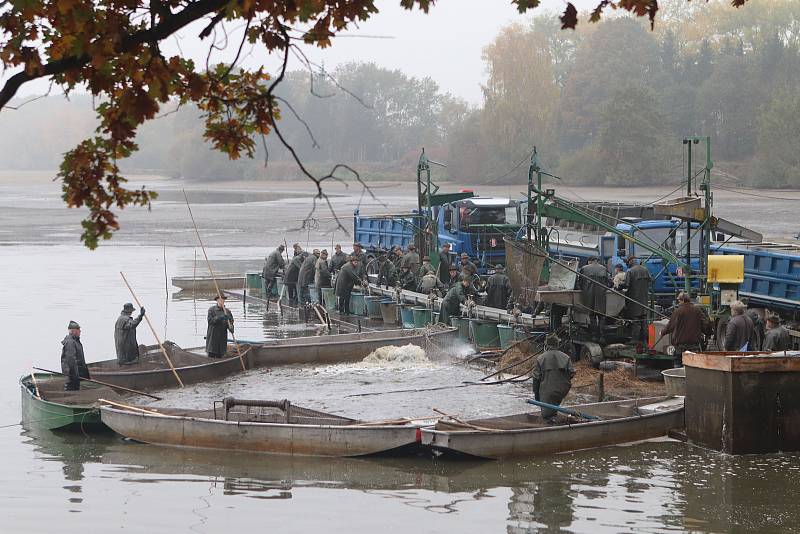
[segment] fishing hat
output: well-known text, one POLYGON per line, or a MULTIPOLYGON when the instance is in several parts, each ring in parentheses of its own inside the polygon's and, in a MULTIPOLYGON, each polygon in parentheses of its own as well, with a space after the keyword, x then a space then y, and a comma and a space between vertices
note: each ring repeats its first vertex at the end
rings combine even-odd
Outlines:
POLYGON ((430 257, 426 255, 426 256, 423 257, 423 261, 429 261, 430 259, 430 257))
POLYGON ((79 329, 81 328, 79 324, 78 323, 74 321, 70 321, 68 327, 69 330, 75 329, 79 329))
POLYGON ((558 336, 558 335, 554 333, 551 333, 547 335, 545 339, 545 343, 547 346, 556 347, 560 344, 561 340, 558 336))
POLYGON ((448 271, 458 271, 458 267, 455 265, 450 264, 448 271))
POLYGON ((362 248, 362 244, 361 246, 360 242, 354 242, 353 244, 353 248, 354 247, 362 248))
POLYGON ((226 300, 226 296, 222 293, 218 293, 217 296, 216 295, 214 299, 215 301, 222 300, 226 300))
POLYGON ((413 243, 408 245, 408 250, 414 250, 416 248, 414 244, 413 243))
POLYGON ((132 303, 125 303, 123 307, 123 311, 132 311, 135 309, 132 303))
POLYGON ((469 257, 467 253, 466 252, 462 252, 460 256, 462 258, 467 258, 469 257))

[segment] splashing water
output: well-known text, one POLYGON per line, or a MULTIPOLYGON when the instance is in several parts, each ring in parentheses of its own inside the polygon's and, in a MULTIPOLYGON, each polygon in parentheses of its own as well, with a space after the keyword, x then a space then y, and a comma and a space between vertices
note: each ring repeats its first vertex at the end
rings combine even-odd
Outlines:
POLYGON ((412 344, 408 344, 404 346, 386 346, 378 348, 363 359, 363 363, 385 366, 389 365, 410 366, 431 365, 432 363, 426 354, 425 350, 418 346, 412 344))

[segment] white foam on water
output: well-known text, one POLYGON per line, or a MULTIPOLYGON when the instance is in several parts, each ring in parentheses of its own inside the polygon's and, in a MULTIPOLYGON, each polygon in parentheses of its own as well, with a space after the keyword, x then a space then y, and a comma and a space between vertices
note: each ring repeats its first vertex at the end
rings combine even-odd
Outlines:
POLYGON ((378 348, 362 360, 363 363, 384 367, 391 366, 407 367, 432 366, 433 364, 426 354, 425 350, 418 346, 412 344, 408 344, 404 346, 395 346, 391 345, 378 348))

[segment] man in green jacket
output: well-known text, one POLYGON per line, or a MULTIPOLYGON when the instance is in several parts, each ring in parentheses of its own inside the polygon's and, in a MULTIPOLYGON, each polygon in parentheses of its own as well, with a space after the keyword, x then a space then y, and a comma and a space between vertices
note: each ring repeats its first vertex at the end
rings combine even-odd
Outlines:
MULTIPOLYGON (((559 406, 571 388, 571 383, 575 373, 568 355, 558 349, 560 341, 557 335, 552 333, 545 338, 545 352, 539 355, 535 363, 532 373, 532 386, 535 399, 539 401, 559 406)), ((541 416, 549 423, 553 423, 557 412, 551 408, 541 407, 541 416)))
POLYGON ((493 308, 502 309, 507 309, 512 293, 512 289, 510 280, 506 274, 502 264, 496 265, 494 274, 487 279, 487 295, 485 305, 493 308))
POLYGON ((462 278, 461 281, 449 289, 441 304, 439 322, 443 323, 449 326, 451 316, 461 316, 461 310, 460 305, 465 303, 470 281, 466 278, 462 278))
POLYGON ((227 353, 227 343, 228 331, 234 333, 234 319, 230 310, 225 307, 225 296, 220 294, 215 298, 216 304, 210 307, 208 311, 207 318, 208 324, 206 338, 206 351, 209 358, 223 358, 227 353))

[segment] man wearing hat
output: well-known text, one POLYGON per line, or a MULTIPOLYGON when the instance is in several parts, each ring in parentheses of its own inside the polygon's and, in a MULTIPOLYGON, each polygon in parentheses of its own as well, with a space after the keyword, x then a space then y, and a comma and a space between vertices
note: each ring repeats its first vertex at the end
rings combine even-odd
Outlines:
POLYGON ((381 252, 378 260, 379 268, 377 286, 383 285, 387 288, 394 287, 397 281, 397 272, 394 263, 389 260, 386 252, 381 252))
POLYGON ((294 305, 297 301, 297 291, 299 275, 299 271, 306 257, 306 253, 295 243, 294 255, 289 265, 286 269, 284 279, 284 284, 287 289, 289 303, 294 305))
POLYGON ((451 264, 450 251, 450 243, 446 243, 442 245, 439 255, 438 275, 442 283, 449 286, 450 280, 450 276, 449 272, 451 264))
POLYGON ((318 302, 323 304, 322 288, 330 288, 332 278, 330 269, 330 265, 328 261, 328 253, 327 249, 322 249, 320 256, 315 265, 314 284, 316 287, 318 298, 318 302))
POLYGON ((781 325, 781 318, 777 315, 769 315, 766 320, 767 330, 762 347, 764 351, 775 352, 785 351, 791 349, 791 339, 788 330, 781 325))
POLYGON ((301 304, 309 304, 311 300, 310 291, 309 287, 314 281, 316 263, 320 256, 320 252, 319 249, 313 249, 312 254, 307 256, 304 260, 300 268, 298 276, 299 298, 301 304))
POLYGON ((441 304, 440 311, 439 322, 449 326, 451 316, 461 316, 461 310, 460 305, 466 302, 466 298, 471 281, 467 277, 462 277, 459 281, 449 289, 441 304))
POLYGON ((448 276, 447 280, 446 285, 448 289, 453 287, 457 285, 461 277, 458 272, 458 266, 454 264, 450 264, 448 270, 448 276))
POLYGON ((468 254, 463 251, 460 256, 460 265, 459 267, 463 274, 465 272, 474 277, 477 273, 477 267, 474 263, 470 261, 468 254))
POLYGON ((589 313, 590 329, 598 338, 602 335, 602 328, 605 324, 606 300, 606 290, 609 284, 609 274, 605 267, 599 264, 597 257, 592 257, 585 266, 580 269, 577 284, 582 294, 583 305, 589 313))
POLYGON ((400 263, 400 268, 407 267, 412 274, 416 275, 419 269, 420 263, 420 258, 419 254, 415 251, 416 246, 412 243, 408 245, 408 249, 406 253, 402 257, 400 263))
POLYGON ((68 377, 64 389, 68 391, 80 390, 80 378, 91 378, 85 361, 84 352, 80 339, 81 329, 80 325, 74 321, 70 321, 68 327, 68 334, 62 341, 62 350, 61 359, 62 373, 68 377))
POLYGON ((434 271, 429 271, 423 276, 422 276, 417 289, 417 292, 428 295, 434 290, 438 291, 440 295, 446 292, 447 288, 441 282, 434 271))
POLYGON ((625 301, 625 310, 628 316, 632 321, 632 341, 646 343, 647 339, 647 306, 649 298, 650 286, 652 279, 648 269, 631 256, 628 260, 628 269, 621 287, 625 289, 626 295, 630 300, 625 301))
POLYGON ((234 333, 234 319, 231 311, 224 306, 225 302, 225 297, 221 293, 215 298, 216 304, 209 307, 207 318, 208 325, 206 339, 206 351, 208 356, 212 358, 223 358, 227 353, 227 343, 228 331, 234 333))
MULTIPOLYGON (((571 381, 575 374, 569 356, 558 349, 560 340, 556 334, 552 333, 545 337, 545 352, 539 355, 532 370, 532 383, 535 400, 558 406, 566 396, 571 388, 571 381)), ((551 424, 555 422, 556 411, 550 408, 542 407, 541 412, 542 417, 551 424)))
POLYGON ((355 285, 360 282, 360 278, 357 272, 358 266, 358 261, 355 257, 351 256, 350 261, 343 266, 336 278, 335 293, 338 303, 338 309, 341 314, 350 314, 349 306, 351 294, 355 285))
POLYGON ((422 260, 422 264, 419 268, 417 274, 419 278, 423 278, 426 274, 431 273, 435 274, 435 270, 430 262, 430 257, 426 255, 422 260))
POLYGON ((487 295, 485 305, 493 308, 502 309, 507 309, 509 302, 512 297, 512 290, 511 283, 508 277, 504 272, 504 268, 502 264, 496 265, 494 274, 487 279, 487 295))
POLYGON ((283 253, 285 249, 285 245, 279 245, 279 247, 271 253, 269 255, 265 260, 265 265, 263 269, 262 276, 265 281, 265 298, 269 299, 276 282, 277 273, 285 268, 285 262, 283 257, 283 253))
POLYGON ((115 324, 114 336, 117 359, 119 365, 128 365, 136 363, 139 357, 139 349, 136 336, 136 329, 143 319, 145 312, 144 307, 140 308, 139 314, 137 318, 132 318, 134 307, 132 303, 125 303, 122 310, 115 324))
POLYGON ((359 241, 353 244, 353 252, 350 259, 355 258, 356 263, 356 272, 359 278, 363 278, 366 274, 366 256, 359 241))
POLYGON ((414 272, 407 265, 402 267, 401 268, 401 272, 399 278, 399 282, 402 289, 412 291, 416 291, 418 286, 418 280, 414 272))

